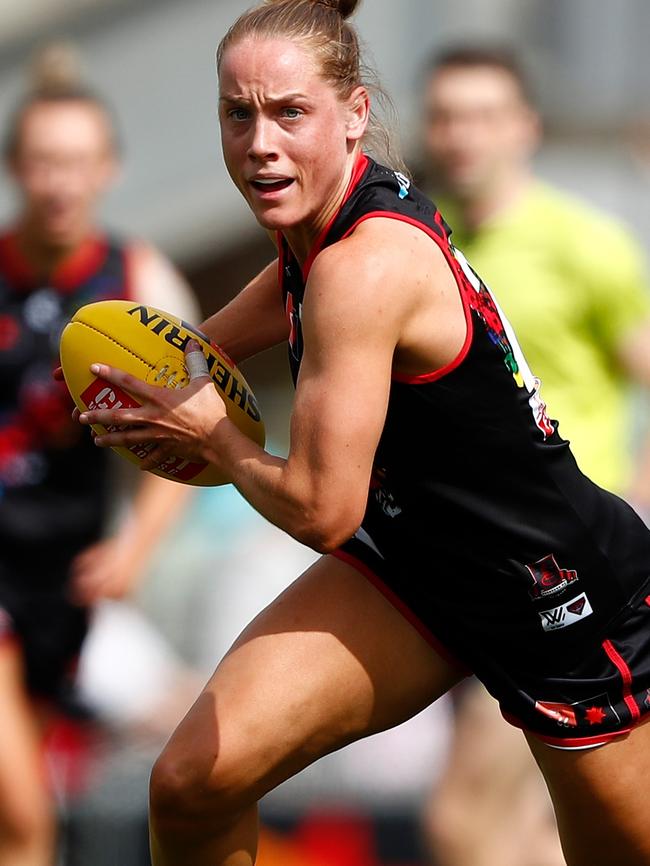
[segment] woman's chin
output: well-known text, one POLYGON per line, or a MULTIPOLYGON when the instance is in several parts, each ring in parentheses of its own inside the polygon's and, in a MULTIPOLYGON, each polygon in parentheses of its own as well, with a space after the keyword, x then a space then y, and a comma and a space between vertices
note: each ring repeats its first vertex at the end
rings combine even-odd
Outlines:
POLYGON ((261 211, 256 209, 254 214, 259 224, 267 231, 281 232, 292 228, 300 221, 296 218, 292 218, 288 212, 283 212, 278 208, 272 208, 261 211))

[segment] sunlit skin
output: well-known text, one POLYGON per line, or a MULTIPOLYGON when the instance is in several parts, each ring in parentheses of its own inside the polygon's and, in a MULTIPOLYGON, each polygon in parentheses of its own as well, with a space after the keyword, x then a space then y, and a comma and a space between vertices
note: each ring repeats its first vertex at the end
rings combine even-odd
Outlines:
POLYGON ((438 185, 463 205, 487 209, 498 209, 519 191, 529 176, 529 160, 538 143, 540 130, 538 116, 527 103, 517 83, 506 71, 489 67, 478 66, 469 68, 455 67, 443 68, 430 76, 425 89, 425 113, 424 146, 438 185))
POLYGON ((313 242, 340 205, 350 179, 359 145, 368 121, 368 97, 364 88, 358 86, 344 101, 321 75, 314 57, 298 44, 285 39, 259 39, 249 38, 233 45, 225 52, 219 76, 220 95, 219 111, 224 159, 230 175, 261 225, 269 231, 282 231, 298 259, 305 260, 313 242), (278 181, 277 187, 262 188, 259 181, 278 181))
POLYGON ((58 103, 37 103, 27 110, 21 121, 16 151, 8 166, 22 201, 21 216, 18 227, 19 240, 31 260, 45 269, 54 265, 93 232, 94 215, 98 202, 114 179, 116 170, 116 161, 108 121, 101 108, 84 102, 67 101, 58 103))

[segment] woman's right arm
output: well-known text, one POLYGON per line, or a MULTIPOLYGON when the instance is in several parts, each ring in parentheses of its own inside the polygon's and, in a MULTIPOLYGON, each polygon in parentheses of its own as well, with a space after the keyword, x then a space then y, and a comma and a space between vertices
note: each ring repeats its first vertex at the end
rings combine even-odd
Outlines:
POLYGON ((288 336, 288 323, 283 309, 281 292, 278 283, 278 263, 277 258, 259 273, 236 297, 220 310, 201 324, 200 329, 205 333, 238 364, 262 351, 287 340, 288 336))

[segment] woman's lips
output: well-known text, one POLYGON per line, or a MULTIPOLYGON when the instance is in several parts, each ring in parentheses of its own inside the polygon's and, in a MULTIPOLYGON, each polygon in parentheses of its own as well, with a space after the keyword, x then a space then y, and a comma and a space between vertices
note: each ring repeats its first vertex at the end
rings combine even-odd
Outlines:
POLYGON ((293 178, 277 178, 259 179, 250 180, 251 185, 254 189, 263 194, 266 193, 278 192, 287 188, 293 183, 293 178))

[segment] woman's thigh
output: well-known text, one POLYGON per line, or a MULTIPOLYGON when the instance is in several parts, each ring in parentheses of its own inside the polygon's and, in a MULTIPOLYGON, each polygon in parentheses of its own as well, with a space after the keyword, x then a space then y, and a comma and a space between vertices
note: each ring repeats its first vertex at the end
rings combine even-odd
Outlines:
POLYGON ((564 751, 553 749, 528 734, 529 745, 546 779, 553 801, 566 860, 569 866, 650 866, 650 723, 638 725, 630 734, 599 748, 582 751, 564 751))
POLYGON ((341 560, 328 556, 318 561, 253 620, 234 644, 171 739, 165 752, 176 770, 187 781, 209 781, 211 790, 224 789, 245 801, 260 796, 319 757, 361 737, 394 726, 422 710, 465 675, 440 657, 408 622, 362 575, 341 560))

